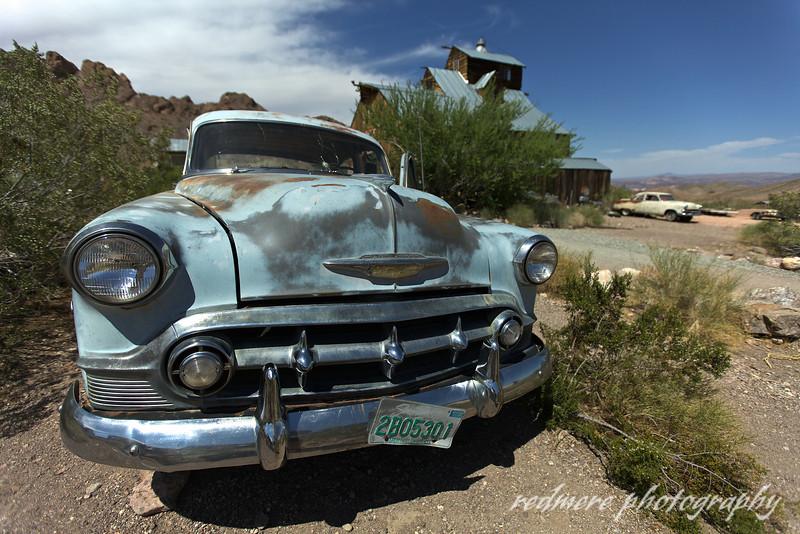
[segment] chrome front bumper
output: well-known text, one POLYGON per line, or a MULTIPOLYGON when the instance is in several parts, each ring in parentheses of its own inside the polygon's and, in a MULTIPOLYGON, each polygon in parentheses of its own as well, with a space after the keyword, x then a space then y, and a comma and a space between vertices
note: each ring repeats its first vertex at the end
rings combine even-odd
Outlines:
MULTIPOLYGON (((60 410, 61 436, 66 448, 82 458, 103 464, 168 472, 259 464, 265 469, 278 469, 286 460, 331 453, 367 446, 368 432, 379 402, 375 400, 357 404, 287 412, 280 401, 280 387, 275 367, 271 364, 265 367, 256 415, 207 418, 156 420, 122 419, 102 416, 81 407, 78 382, 72 385, 60 410)), ((465 417, 494 417, 504 404, 540 387, 552 375, 552 365, 548 350, 531 347, 520 362, 500 368, 499 351, 495 340, 486 362, 478 367, 473 378, 402 397, 410 400, 466 410, 465 417)))

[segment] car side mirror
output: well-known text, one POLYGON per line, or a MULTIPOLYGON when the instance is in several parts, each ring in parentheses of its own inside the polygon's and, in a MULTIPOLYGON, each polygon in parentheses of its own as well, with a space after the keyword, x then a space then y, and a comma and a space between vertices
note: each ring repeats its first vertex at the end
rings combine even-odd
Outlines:
POLYGON ((415 162, 413 156, 407 152, 401 156, 399 178, 399 185, 405 187, 419 189, 419 183, 417 178, 415 162))

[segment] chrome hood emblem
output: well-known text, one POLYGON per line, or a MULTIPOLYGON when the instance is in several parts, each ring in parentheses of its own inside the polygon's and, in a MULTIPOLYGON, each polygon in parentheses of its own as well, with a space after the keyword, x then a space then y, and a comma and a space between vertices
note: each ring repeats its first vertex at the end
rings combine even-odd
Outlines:
POLYGON ((391 284, 406 285, 416 285, 428 280, 443 277, 449 270, 449 264, 447 258, 427 256, 419 254, 377 254, 375 255, 365 255, 358 258, 347 258, 327 260, 322 263, 327 269, 335 273, 347 276, 366 279, 377 285, 387 285, 391 284))

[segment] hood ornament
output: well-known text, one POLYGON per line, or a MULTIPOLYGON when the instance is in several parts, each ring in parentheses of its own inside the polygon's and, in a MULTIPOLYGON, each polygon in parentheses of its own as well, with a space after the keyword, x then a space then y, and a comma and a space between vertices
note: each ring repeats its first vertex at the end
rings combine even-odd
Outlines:
POLYGON ((323 262, 324 267, 333 272, 339 274, 368 280, 377 285, 388 285, 392 284, 405 285, 416 285, 428 280, 444 276, 449 270, 449 264, 447 258, 427 256, 419 254, 378 254, 376 255, 365 255, 358 258, 347 258, 327 260, 323 262))

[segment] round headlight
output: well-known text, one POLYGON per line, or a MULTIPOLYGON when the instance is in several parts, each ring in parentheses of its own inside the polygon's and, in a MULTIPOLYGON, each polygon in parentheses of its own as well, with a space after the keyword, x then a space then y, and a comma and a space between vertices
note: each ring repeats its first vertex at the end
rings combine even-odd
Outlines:
POLYGON ((514 260, 517 270, 517 276, 519 281, 525 283, 541 284, 547 281, 553 274, 556 268, 558 260, 558 255, 556 247, 550 240, 543 236, 533 236, 524 242, 515 255, 514 260))
POLYGON ((112 304, 124 304, 134 302, 147 296, 157 287, 161 274, 161 268, 159 260, 152 248, 143 241, 132 236, 121 234, 106 234, 94 238, 82 245, 75 256, 74 265, 75 280, 90 296, 102 302, 112 304))
POLYGON ((221 361, 213 354, 209 352, 197 352, 184 359, 179 368, 179 375, 182 382, 188 387, 195 390, 205 390, 216 384, 222 375, 223 369, 221 361))
POLYGON ((517 344, 522 334, 522 324, 517 320, 512 318, 505 322, 501 327, 498 333, 498 339, 503 348, 510 348, 517 344))

